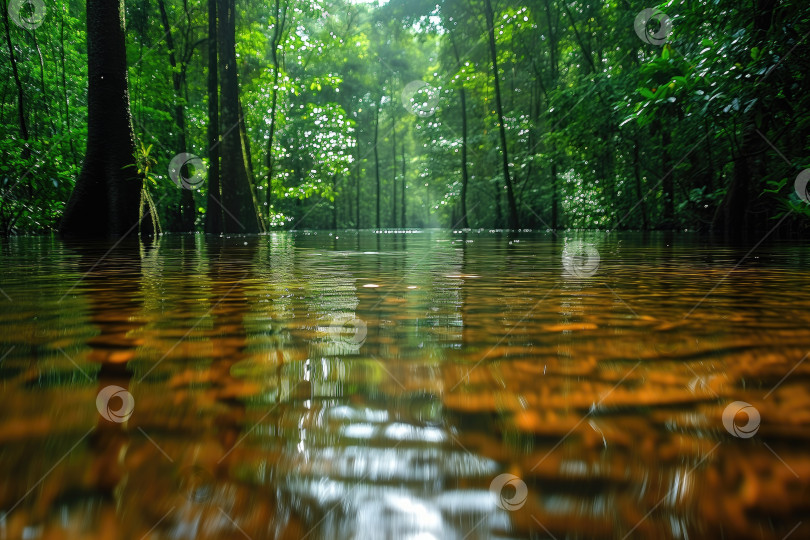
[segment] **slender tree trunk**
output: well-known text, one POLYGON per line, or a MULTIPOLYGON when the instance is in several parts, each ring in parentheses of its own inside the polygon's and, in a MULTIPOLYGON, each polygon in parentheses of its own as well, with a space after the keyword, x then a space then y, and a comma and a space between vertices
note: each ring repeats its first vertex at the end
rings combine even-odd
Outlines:
POLYGON ((395 115, 396 109, 396 101, 392 92, 391 101, 392 99, 392 108, 391 112, 392 118, 392 171, 393 181, 392 198, 392 224, 395 229, 397 226, 397 154, 396 129, 396 119, 395 115))
MULTIPOLYGON (((176 153, 185 153, 187 149, 185 112, 183 102, 183 77, 178 68, 175 51, 175 44, 172 33, 172 28, 170 24, 165 6, 164 0, 157 0, 168 49, 169 61, 172 68, 172 83, 175 96, 174 113, 174 119, 178 129, 176 153)), ((176 230, 182 232, 193 232, 196 215, 193 197, 190 189, 181 188, 180 202, 178 210, 179 222, 175 224, 176 230)))
POLYGON ((221 201, 220 178, 219 143, 218 80, 218 71, 217 50, 218 46, 217 33, 217 0, 208 0, 209 35, 208 40, 208 127, 207 131, 209 151, 208 184, 207 206, 205 228, 207 233, 216 234, 223 232, 223 213, 219 201, 221 201))
POLYGON ((374 141, 375 170, 376 186, 376 227, 379 231, 381 227, 380 212, 380 169, 378 149, 378 139, 379 117, 379 103, 375 110, 374 141))
POLYGON ((87 0, 88 102, 88 125, 87 150, 83 167, 67 205, 60 226, 60 233, 70 236, 86 236, 124 235, 133 231, 138 224, 142 180, 136 174, 134 154, 135 148, 128 89, 123 0, 87 0))
POLYGON ((8 2, 4 0, 2 8, 5 30, 6 39, 13 76, 17 88, 18 98, 18 121, 20 130, 20 134, 24 142, 22 153, 23 160, 30 158, 30 147, 28 146, 29 134, 25 116, 25 100, 23 87, 19 75, 15 53, 11 38, 8 9, 8 2))
POLYGON ((647 213, 643 195, 642 181, 640 169, 640 142, 636 134, 633 144, 633 166, 637 195, 640 202, 640 206, 642 217, 642 226, 644 230, 648 229, 647 213))
POLYGON ((331 228, 333 230, 337 230, 337 216, 338 212, 337 193, 337 174, 332 175, 332 188, 334 200, 333 205, 332 219, 331 228))
POLYGON ((278 48, 283 38, 284 28, 286 24, 287 3, 285 2, 283 10, 281 5, 280 0, 275 0, 274 5, 274 20, 273 35, 271 41, 271 57, 273 68, 273 86, 271 90, 271 100, 270 123, 267 144, 267 156, 266 161, 268 170, 267 179, 267 189, 265 193, 265 202, 267 202, 272 184, 272 179, 274 171, 273 150, 273 146, 276 127, 276 122, 279 88, 278 89, 280 66, 280 62, 278 56, 278 48))
POLYGON ((671 142, 671 132, 667 129, 663 129, 660 120, 655 120, 655 130, 661 132, 661 160, 662 170, 665 175, 662 184, 662 193, 664 200, 663 227, 669 229, 674 228, 674 183, 673 179, 674 173, 672 169, 672 162, 669 149, 671 142))
POLYGON ((239 89, 237 77, 235 43, 235 0, 218 0, 218 37, 221 96, 221 119, 222 127, 221 150, 221 179, 222 203, 224 207, 224 233, 258 233, 260 229, 256 206, 251 183, 248 176, 245 151, 241 134, 239 112, 239 89))
POLYGON ((507 142, 502 103, 497 58, 497 52, 494 31, 494 15, 492 9, 491 0, 485 0, 485 12, 489 37, 489 44, 494 78, 495 96, 496 106, 502 150, 502 165, 507 194, 507 200, 509 211, 509 225, 510 229, 516 230, 520 228, 518 213, 514 192, 509 170, 509 166, 507 142))
POLYGON ((355 192, 355 228, 359 230, 361 228, 360 217, 360 205, 361 171, 360 153, 359 136, 359 130, 357 135, 355 150, 356 154, 357 170, 355 192))
POLYGON ((76 154, 74 146, 72 132, 70 116, 70 103, 68 95, 66 80, 66 69, 65 40, 64 7, 61 12, 60 25, 60 59, 63 96, 65 108, 65 120, 71 156, 74 164, 77 164, 76 159, 76 154))
POLYGON ((400 222, 403 229, 407 227, 406 214, 407 205, 406 194, 406 170, 405 147, 405 141, 402 142, 401 167, 401 218, 400 222))
MULTIPOLYGON (((468 183, 469 176, 468 171, 468 132, 467 117, 466 92, 463 81, 463 77, 460 77, 459 90, 461 111, 462 129, 462 137, 461 160, 462 183, 460 197, 461 220, 460 227, 469 229, 466 204, 468 183)), ((461 60, 452 31, 450 38, 458 70, 462 69, 461 60)))
MULTIPOLYGON (((45 68, 44 59, 36 36, 36 32, 31 31, 31 34, 35 50, 36 50, 39 63, 40 83, 40 90, 43 97, 48 95, 45 82, 44 73, 45 68)), ((40 106, 35 108, 35 110, 42 110, 44 113, 50 124, 52 133, 55 132, 52 116, 48 112, 48 100, 42 99, 39 104, 40 106)), ((39 139, 37 129, 37 125, 40 123, 35 115, 34 122, 34 135, 33 140, 35 141, 39 139)))

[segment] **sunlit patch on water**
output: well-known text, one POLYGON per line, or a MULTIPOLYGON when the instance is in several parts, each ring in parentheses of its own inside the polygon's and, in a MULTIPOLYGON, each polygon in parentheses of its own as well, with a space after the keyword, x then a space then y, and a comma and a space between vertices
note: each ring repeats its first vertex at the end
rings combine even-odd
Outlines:
POLYGON ((805 537, 810 535, 810 388, 810 293, 806 288, 807 249, 789 243, 763 246, 737 267, 750 247, 717 247, 688 236, 581 235, 525 234, 512 239, 498 232, 320 233, 304 232, 249 238, 162 237, 157 245, 70 244, 39 238, 11 239, 0 245, 0 383, 0 538, 437 538, 592 538, 805 537), (565 245, 589 246, 599 254, 598 264, 574 258, 565 259, 565 245))

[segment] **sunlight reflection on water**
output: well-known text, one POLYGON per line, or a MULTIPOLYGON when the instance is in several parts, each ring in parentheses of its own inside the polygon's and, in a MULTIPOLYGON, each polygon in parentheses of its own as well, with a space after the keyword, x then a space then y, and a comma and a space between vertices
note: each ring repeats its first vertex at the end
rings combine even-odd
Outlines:
MULTIPOLYGON (((310 231, 228 239, 165 235, 156 246, 123 243, 105 257, 111 243, 69 244, 41 237, 3 240, 0 309, 0 475, 0 538, 463 538, 584 537, 591 538, 784 537, 810 512, 810 454, 810 391, 805 384, 810 368, 810 293, 805 285, 809 251, 791 243, 765 246, 735 270, 747 247, 719 247, 687 235, 523 234, 518 239, 486 232, 330 233, 310 231), (762 415, 756 432, 747 438, 728 430, 749 420, 726 408, 739 400, 762 415), (125 419, 103 414, 123 407, 111 385, 132 396, 133 408, 125 419), (564 257, 569 244, 590 255, 564 257)), ((810 521, 791 534, 810 536, 810 521)))

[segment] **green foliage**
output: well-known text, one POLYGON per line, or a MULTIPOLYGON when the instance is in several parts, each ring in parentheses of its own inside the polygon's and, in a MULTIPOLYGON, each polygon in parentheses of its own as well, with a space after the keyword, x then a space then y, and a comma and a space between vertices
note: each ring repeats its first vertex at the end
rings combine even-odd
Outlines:
MULTIPOLYGON (((641 7, 626 3, 547 0, 493 2, 495 39, 510 171, 523 227, 682 228, 709 229, 730 209, 729 194, 747 169, 745 215, 753 229, 767 227, 771 218, 784 216, 805 228, 810 208, 793 193, 793 181, 810 154, 810 80, 808 72, 810 17, 802 1, 742 4, 728 0, 694 3, 671 0, 656 6, 672 19, 672 33, 661 46, 639 40, 632 24, 641 7), (671 221, 664 218, 668 204, 675 210, 671 221)), ((464 119, 467 127, 468 221, 472 227, 503 227, 508 221, 501 148, 483 0, 391 0, 382 4, 341 0, 280 0, 277 14, 275 0, 237 2, 237 66, 249 168, 263 219, 271 226, 322 227, 373 227, 379 170, 382 225, 400 225, 401 188, 405 182, 408 226, 451 226, 460 219, 464 119), (436 89, 436 106, 421 115, 402 106, 402 91, 413 81, 423 81, 436 89)), ((11 25, 10 35, 23 93, 23 113, 29 134, 23 142, 9 51, 2 46, 0 122, 6 135, 0 144, 0 177, 4 194, 0 209, 0 234, 53 230, 80 168, 86 134, 86 54, 84 1, 77 0, 50 9, 43 25, 31 32, 11 25)), ((170 66, 166 37, 156 2, 126 2, 130 94, 140 173, 163 224, 176 223, 181 193, 167 175, 168 162, 182 150, 207 159, 208 0, 164 0, 172 31, 177 67, 170 66), (186 129, 181 133, 174 107, 181 109, 186 129)), ((207 185, 193 193, 198 229, 203 225, 207 185)), ((430 101, 434 95, 424 87, 414 98, 430 101)))

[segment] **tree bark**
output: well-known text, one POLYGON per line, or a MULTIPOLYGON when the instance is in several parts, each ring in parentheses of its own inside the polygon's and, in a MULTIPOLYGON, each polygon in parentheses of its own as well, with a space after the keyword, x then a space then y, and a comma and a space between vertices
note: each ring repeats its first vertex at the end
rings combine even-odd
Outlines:
POLYGON ((239 90, 236 65, 235 38, 235 0, 218 0, 218 37, 221 96, 221 118, 222 126, 221 149, 221 182, 224 228, 225 233, 258 233, 260 229, 256 205, 251 183, 248 177, 245 150, 241 133, 239 113, 239 90))
POLYGON ((497 58, 497 52, 494 31, 494 15, 491 4, 491 0, 485 0, 485 13, 489 37, 489 45, 493 70, 496 106, 502 150, 502 165, 504 178, 507 194, 507 202, 509 210, 509 229, 516 230, 520 228, 517 207, 512 183, 509 170, 509 165, 507 143, 501 94, 497 58))
POLYGON ((94 237, 112 235, 119 236, 128 234, 137 228, 139 220, 139 208, 142 179, 138 177, 135 165, 135 147, 129 103, 125 40, 124 8, 123 0, 87 0, 88 104, 88 131, 85 161, 60 223, 60 232, 67 236, 94 237))

